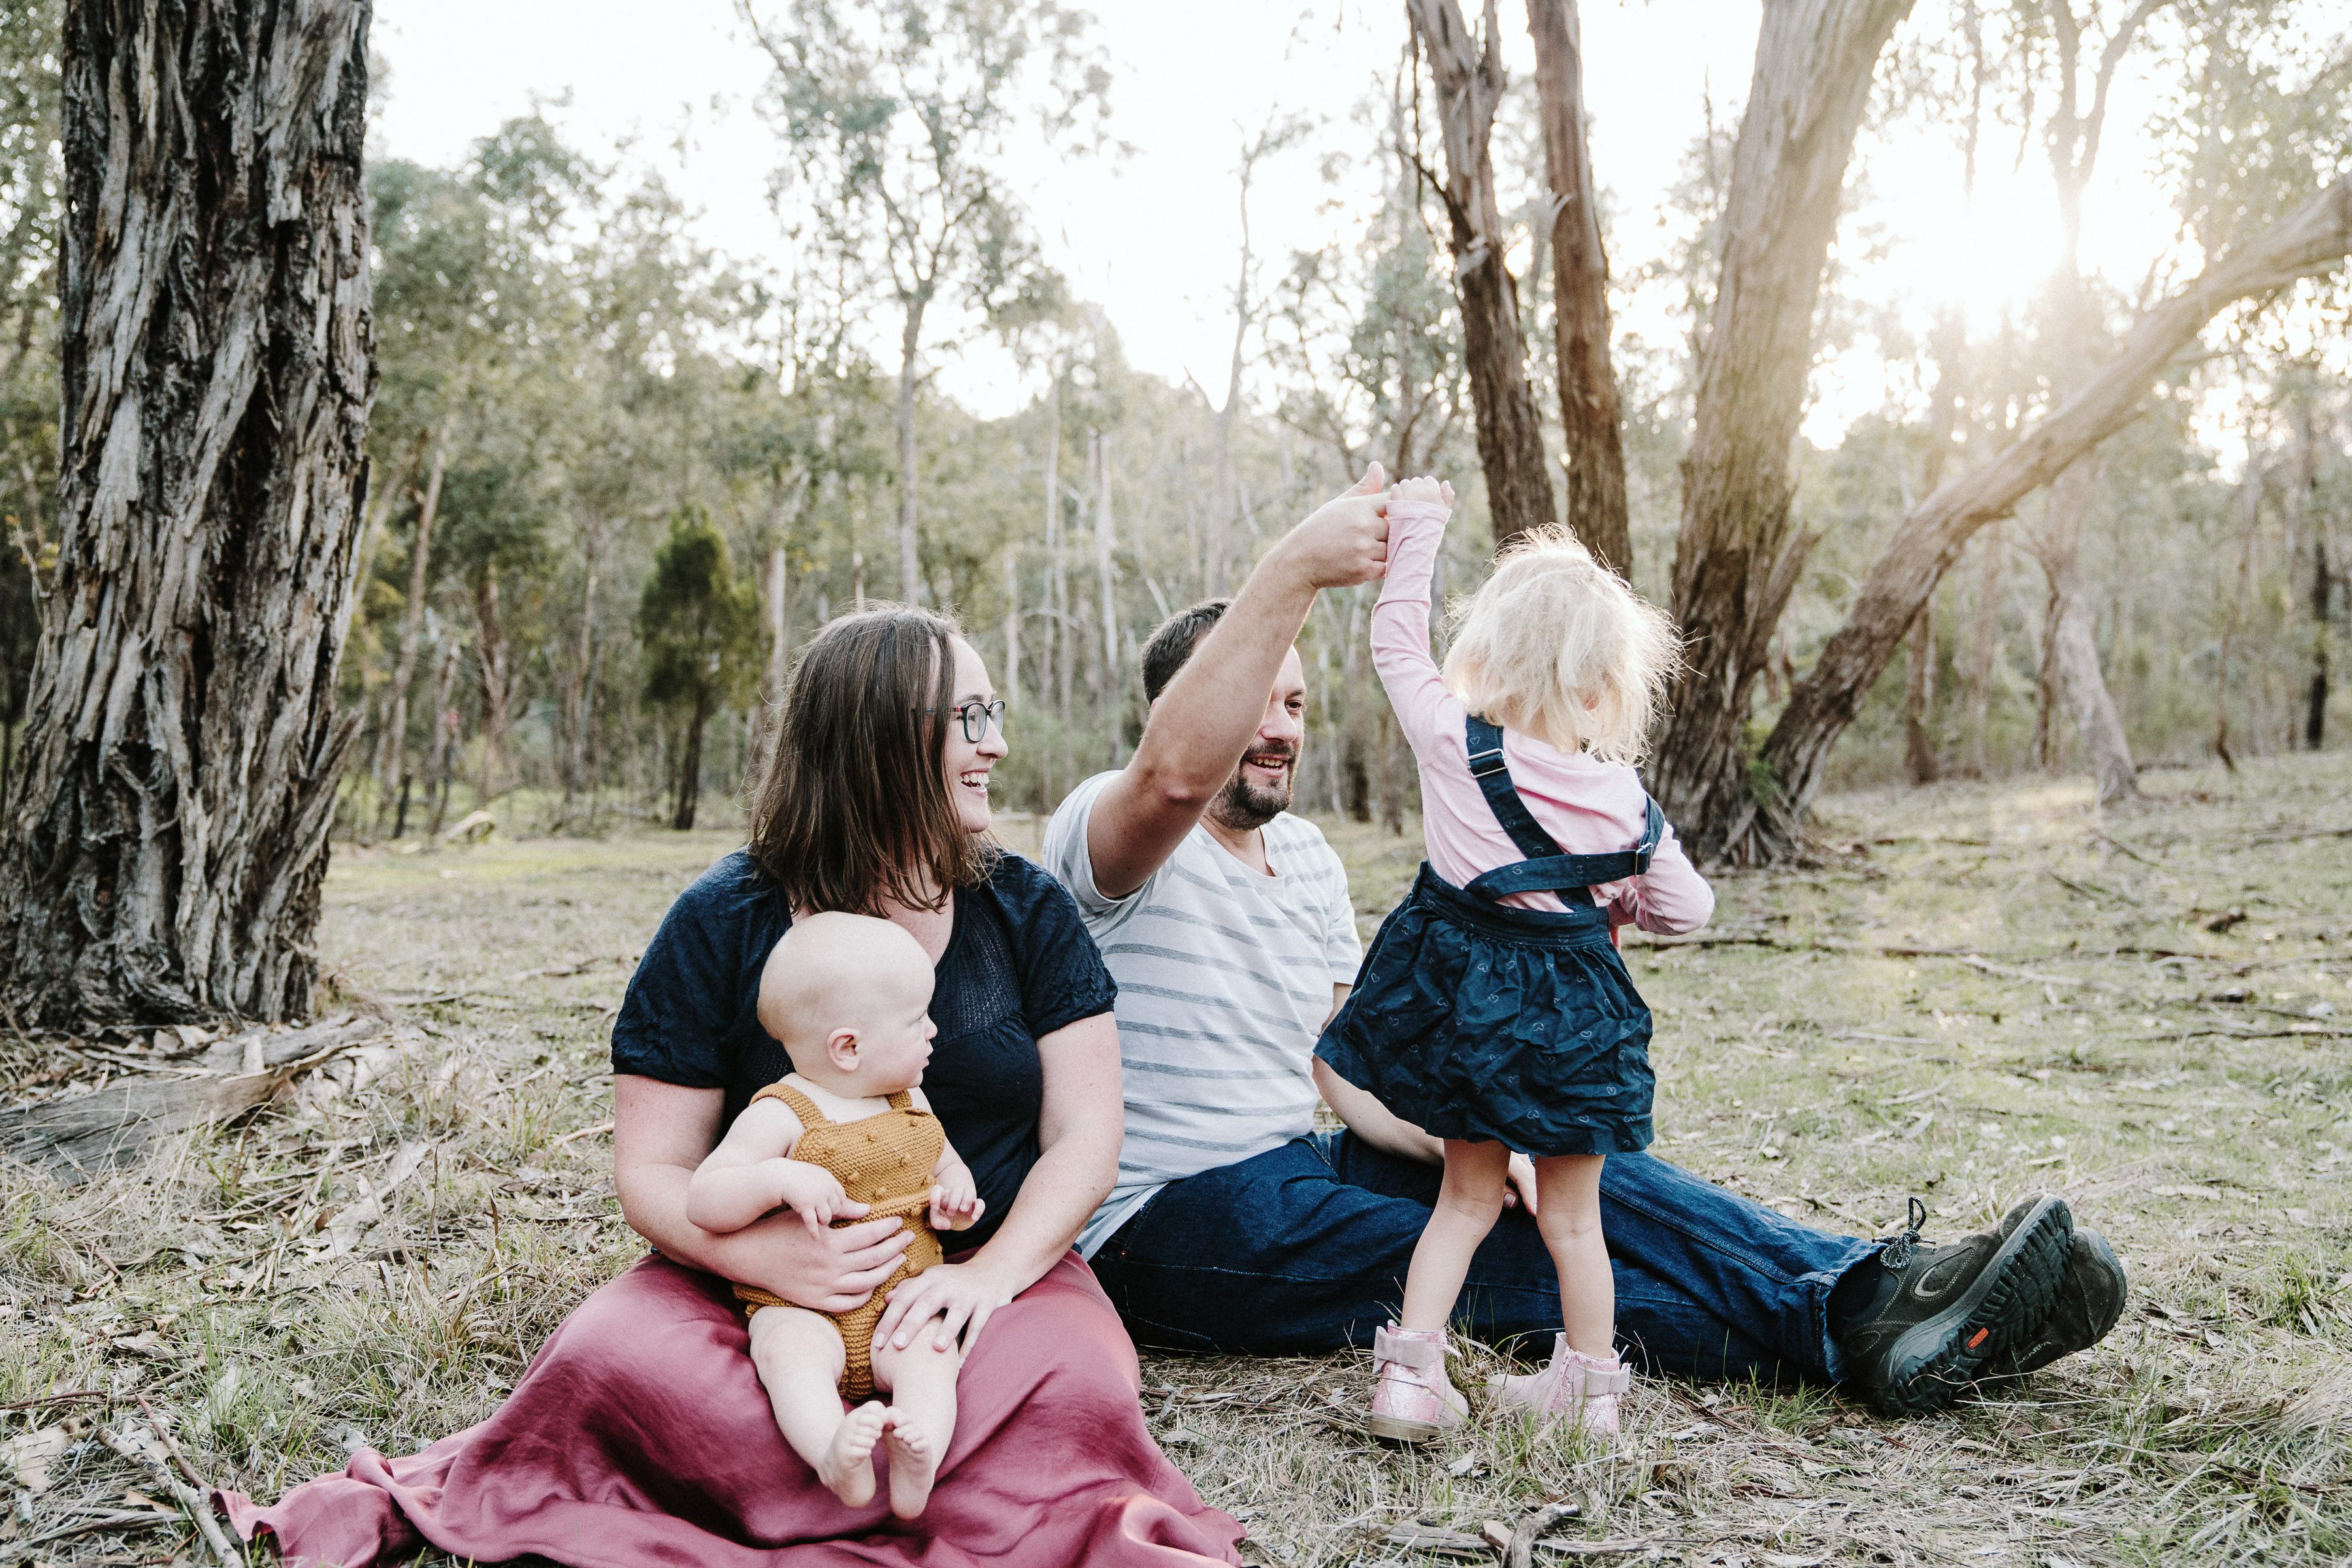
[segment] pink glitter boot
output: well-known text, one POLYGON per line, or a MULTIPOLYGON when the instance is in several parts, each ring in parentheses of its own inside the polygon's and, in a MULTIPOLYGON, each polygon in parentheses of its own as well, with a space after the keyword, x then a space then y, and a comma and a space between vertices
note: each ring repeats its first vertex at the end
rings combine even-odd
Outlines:
POLYGON ((1392 1324, 1376 1331, 1373 1350, 1378 1379, 1366 1425, 1374 1436, 1418 1445, 1464 1423, 1468 1403, 1451 1383, 1444 1369, 1444 1336, 1440 1331, 1404 1331, 1392 1324))
POLYGON ((1619 1397, 1630 1389, 1630 1375, 1613 1353, 1605 1359, 1586 1356, 1570 1348, 1564 1333, 1556 1335, 1553 1359, 1544 1370, 1532 1374, 1506 1376, 1491 1380, 1488 1386, 1498 1409, 1535 1414, 1547 1425, 1558 1420, 1580 1422, 1595 1434, 1613 1435, 1619 1431, 1619 1397))

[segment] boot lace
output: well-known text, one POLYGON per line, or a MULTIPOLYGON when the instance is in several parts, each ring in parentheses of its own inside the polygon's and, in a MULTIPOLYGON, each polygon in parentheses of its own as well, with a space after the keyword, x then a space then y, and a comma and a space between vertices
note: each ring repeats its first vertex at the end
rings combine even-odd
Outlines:
POLYGON ((1910 1263, 1919 1245, 1927 1213, 1922 1201, 1915 1196, 1907 1200, 1907 1224, 1902 1233, 1886 1244, 1881 1255, 1881 1263, 1887 1268, 1900 1270, 1910 1263))

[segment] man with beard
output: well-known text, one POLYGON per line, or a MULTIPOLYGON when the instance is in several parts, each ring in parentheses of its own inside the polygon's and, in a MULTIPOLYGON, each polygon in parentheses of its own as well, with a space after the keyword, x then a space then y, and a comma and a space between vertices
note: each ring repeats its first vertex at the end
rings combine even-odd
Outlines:
MULTIPOLYGON (((1440 1182, 1441 1144, 1314 1060, 1316 1038, 1352 982, 1360 953, 1343 868, 1315 826, 1289 813, 1307 696, 1296 639, 1319 590, 1377 580, 1385 565, 1384 479, 1376 464, 1359 486, 1314 512, 1266 554, 1235 597, 1182 611, 1156 631, 1143 657, 1150 720, 1129 764, 1081 784, 1057 809, 1045 837, 1044 861, 1071 890, 1116 982, 1127 1120, 1118 1184, 1077 1243, 1139 1342, 1177 1349, 1287 1354, 1366 1344, 1391 1315, 1440 1182), (1315 1132, 1318 1100, 1329 1103, 1347 1131, 1315 1132)), ((1920 1207, 1904 1234, 1886 1244, 1815 1231, 1645 1153, 1611 1157, 1601 1195, 1623 1350, 1643 1369, 1706 1377, 1852 1381, 1886 1413, 1934 1410, 1976 1378, 2016 1376, 2096 1342, 2120 1315, 2126 1279, 2112 1252, 2053 1195, 2027 1198, 1993 1230, 1936 1247, 1919 1241, 1920 1207)), ((1507 1214, 1475 1255, 1456 1321, 1491 1341, 1551 1335, 1561 1321, 1555 1270, 1534 1224, 1507 1214)), ((1532 1184, 1522 1159, 1513 1182, 1524 1198, 1532 1184)))

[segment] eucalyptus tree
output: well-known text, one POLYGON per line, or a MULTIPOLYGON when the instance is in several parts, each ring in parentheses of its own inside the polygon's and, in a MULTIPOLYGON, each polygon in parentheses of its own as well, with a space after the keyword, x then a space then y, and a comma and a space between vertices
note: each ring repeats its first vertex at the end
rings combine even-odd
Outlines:
POLYGON ((789 179, 782 195, 819 246, 854 263, 898 311, 898 577, 902 597, 921 597, 918 494, 918 388, 935 307, 945 301, 984 320, 1013 306, 1048 277, 1006 169, 1016 140, 1034 134, 1034 143, 1070 153, 1098 144, 1109 72, 1088 39, 1087 13, 1044 0, 737 0, 739 10, 774 68, 763 107, 787 144, 789 179))
POLYGON ((332 710, 367 485, 367 420, 373 384, 367 207, 361 182, 368 83, 367 0, 228 0, 205 7, 152 7, 127 0, 79 0, 63 19, 61 136, 66 183, 58 275, 62 396, 58 532, 0 874, 0 998, 19 1024, 64 1026, 306 1014, 318 968, 314 938, 336 793, 354 730, 332 710))

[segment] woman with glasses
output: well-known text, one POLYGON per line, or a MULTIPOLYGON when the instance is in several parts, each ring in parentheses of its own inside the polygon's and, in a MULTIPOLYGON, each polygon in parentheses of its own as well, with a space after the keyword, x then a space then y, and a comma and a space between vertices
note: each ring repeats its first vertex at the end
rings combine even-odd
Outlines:
POLYGON ((720 860, 675 902, 641 961, 614 1028, 615 1187, 625 1218, 656 1250, 568 1316, 498 1414, 404 1461, 362 1451, 348 1475, 310 1483, 266 1511, 234 1499, 239 1528, 273 1531, 287 1559, 371 1563, 425 1541, 459 1557, 498 1562, 533 1554, 568 1564, 773 1564, 792 1546, 853 1540, 861 1563, 1232 1563, 1239 1525, 1202 1503, 1151 1442, 1140 1415, 1136 1354, 1118 1318, 1070 1243, 1113 1184, 1123 1122, 1112 984, 1069 896, 1045 870, 990 841, 989 772, 1006 752, 1003 713, 979 656, 947 617, 887 605, 830 622, 795 668, 746 847, 720 860), (747 1284, 820 1312, 851 1310, 893 1271, 910 1237, 896 1218, 844 1221, 815 1236, 788 1211, 727 1235, 704 1232, 686 1218, 687 1181, 753 1094, 790 1068, 754 1015, 761 964, 795 916, 824 910, 879 915, 908 931, 934 960, 936 1043, 922 1087, 986 1204, 965 1252, 897 1286, 875 1331, 877 1343, 943 1315, 966 1349, 956 1433, 918 1534, 893 1533, 886 1500, 845 1507, 783 1443, 745 1350, 745 1321, 730 1286, 747 1284))

